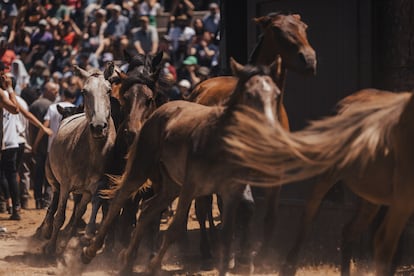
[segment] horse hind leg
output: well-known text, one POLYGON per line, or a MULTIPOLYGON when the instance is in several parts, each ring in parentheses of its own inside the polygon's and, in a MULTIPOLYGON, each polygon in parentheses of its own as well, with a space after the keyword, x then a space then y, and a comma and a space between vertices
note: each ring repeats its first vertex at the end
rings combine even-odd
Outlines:
POLYGON ((315 185, 312 192, 310 197, 306 203, 299 226, 299 232, 294 243, 294 244, 288 253, 285 263, 283 266, 280 275, 294 275, 296 271, 299 254, 302 245, 310 229, 311 224, 315 217, 322 201, 325 196, 334 185, 337 180, 335 176, 330 173, 323 175, 315 185))
POLYGON ((369 226, 375 217, 379 210, 380 206, 371 203, 365 200, 361 199, 361 201, 357 211, 352 219, 349 223, 345 225, 342 232, 341 251, 341 275, 350 275, 350 263, 352 255, 352 245, 361 235, 369 226))
MULTIPOLYGON (((381 225, 380 226, 375 235, 374 244, 374 260, 376 272, 376 275, 383 276, 393 275, 393 269, 391 265, 396 251, 401 234, 413 212, 414 206, 404 206, 404 204, 398 204, 396 205, 390 206, 381 225)), ((408 201, 401 198, 399 202, 406 202, 408 201)), ((408 200, 412 202, 412 199, 408 200)))

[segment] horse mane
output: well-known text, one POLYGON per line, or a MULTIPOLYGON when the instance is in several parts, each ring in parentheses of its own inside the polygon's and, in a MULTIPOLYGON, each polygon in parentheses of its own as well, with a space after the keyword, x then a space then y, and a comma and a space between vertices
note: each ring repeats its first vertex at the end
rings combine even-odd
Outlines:
POLYGON ((271 182, 278 185, 307 179, 318 175, 330 170, 340 170, 353 165, 363 171, 368 163, 378 157, 393 153, 394 147, 392 142, 394 129, 398 123, 401 115, 412 96, 412 92, 393 94, 389 93, 368 99, 367 95, 363 93, 364 99, 359 101, 357 96, 352 95, 351 100, 345 99, 340 103, 337 115, 311 122, 309 126, 300 131, 292 133, 287 132, 278 124, 273 128, 262 127, 263 115, 247 108, 235 112, 232 123, 227 128, 228 132, 224 138, 229 153, 234 156, 236 163, 257 173, 250 181, 258 184, 266 182, 271 182))
POLYGON ((151 78, 150 74, 137 74, 133 75, 130 75, 125 79, 122 82, 122 84, 120 89, 120 93, 122 94, 124 93, 134 85, 137 84, 143 84, 147 86, 152 90, 154 91, 155 89, 155 83, 153 79, 151 78))

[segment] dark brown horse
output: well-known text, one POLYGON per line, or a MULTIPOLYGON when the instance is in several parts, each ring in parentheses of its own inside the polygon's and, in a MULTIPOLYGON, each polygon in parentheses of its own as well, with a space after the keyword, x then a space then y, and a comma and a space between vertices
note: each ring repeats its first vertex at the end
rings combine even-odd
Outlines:
POLYGON ((222 252, 223 260, 220 267, 221 274, 225 273, 230 250, 231 236, 233 232, 233 216, 234 206, 241 198, 244 187, 231 181, 234 176, 247 173, 242 167, 230 165, 222 139, 224 127, 232 123, 234 111, 244 105, 248 105, 266 115, 266 119, 262 123, 271 125, 276 122, 276 103, 273 99, 277 98, 280 91, 269 76, 270 72, 269 68, 242 66, 232 61, 232 68, 239 80, 234 92, 226 104, 220 107, 210 107, 183 101, 174 101, 166 104, 157 109, 154 113, 145 123, 138 138, 131 148, 125 173, 119 181, 119 187, 111 205, 109 213, 95 239, 89 247, 83 249, 82 260, 88 262, 95 256, 97 250, 102 246, 106 231, 125 200, 135 191, 150 179, 154 185, 155 196, 148 201, 142 211, 131 241, 127 250, 122 254, 124 263, 123 273, 131 273, 136 253, 142 234, 148 223, 157 217, 162 210, 179 195, 180 200, 172 223, 164 236, 160 251, 152 260, 150 266, 151 271, 158 269, 164 254, 170 244, 186 230, 187 213, 191 202, 195 197, 217 193, 223 198, 224 206, 222 252))
MULTIPOLYGON (((414 136, 413 120, 414 98, 412 93, 395 93, 373 90, 365 90, 345 98, 341 103, 338 115, 314 122, 303 130, 292 134, 285 132, 279 125, 274 129, 259 127, 257 114, 250 116, 248 112, 236 114, 237 119, 245 123, 245 128, 232 128, 226 140, 234 155, 236 163, 248 167, 257 173, 254 179, 249 179, 255 184, 269 182, 276 185, 298 181, 320 175, 320 180, 312 194, 312 200, 308 202, 304 217, 302 231, 290 256, 291 266, 296 264, 297 253, 309 223, 313 219, 322 199, 327 192, 338 180, 342 180, 352 191, 364 200, 360 212, 349 226, 350 234, 360 234, 376 214, 380 205, 385 205, 389 207, 384 219, 375 234, 374 247, 374 262, 377 275, 388 275, 392 273, 391 263, 401 234, 414 209, 413 201, 414 191, 412 183, 414 177, 412 169, 414 162, 414 147, 412 143, 414 136), (264 139, 250 139, 251 131, 264 139), (284 172, 283 178, 276 177, 284 172)), ((345 237, 344 242, 351 240, 353 238, 345 237)), ((344 273, 349 272, 349 268, 345 268, 344 273)), ((345 265, 349 266, 349 260, 345 265)))
MULTIPOLYGON (((55 190, 52 204, 39 230, 49 232, 54 223, 51 238, 43 248, 47 254, 55 254, 58 236, 65 219, 66 205, 70 192, 82 193, 82 198, 75 212, 74 221, 79 221, 84 212, 89 201, 96 188, 96 184, 103 174, 115 140, 115 128, 111 117, 109 96, 111 89, 110 83, 103 77, 110 75, 114 68, 111 64, 104 73, 97 70, 87 71, 75 66, 75 72, 86 80, 82 91, 84 98, 85 112, 68 118, 63 121, 53 142, 49 153, 45 168, 47 180, 55 190)), ((74 232, 77 226, 74 222, 70 229, 70 233, 74 232)))
MULTIPOLYGON (((128 149, 134 138, 139 132, 143 123, 157 107, 156 102, 157 94, 157 83, 159 79, 160 68, 159 65, 161 61, 163 53, 161 52, 154 56, 150 55, 137 55, 130 58, 127 54, 129 64, 127 73, 117 72, 117 76, 119 80, 116 85, 117 94, 116 94, 121 106, 119 117, 120 117, 114 148, 114 152, 113 157, 109 163, 105 173, 113 175, 121 175, 124 171, 128 149)), ((101 205, 104 201, 98 194, 93 200, 93 207, 91 216, 86 229, 87 236, 94 235, 96 228, 95 222, 97 213, 101 205)), ((100 182, 99 191, 108 188, 107 179, 104 179, 100 182)), ((136 211, 132 210, 124 213, 135 217, 136 211)), ((123 228, 129 228, 129 226, 123 224, 123 228)), ((127 225, 131 225, 135 222, 131 222, 127 225)))

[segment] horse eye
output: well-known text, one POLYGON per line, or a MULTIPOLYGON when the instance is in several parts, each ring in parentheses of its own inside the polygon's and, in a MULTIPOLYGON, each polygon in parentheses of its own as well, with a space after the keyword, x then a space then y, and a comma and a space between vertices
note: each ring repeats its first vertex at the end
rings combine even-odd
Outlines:
POLYGON ((148 108, 150 106, 152 102, 152 98, 148 98, 146 101, 146 103, 145 103, 148 108))

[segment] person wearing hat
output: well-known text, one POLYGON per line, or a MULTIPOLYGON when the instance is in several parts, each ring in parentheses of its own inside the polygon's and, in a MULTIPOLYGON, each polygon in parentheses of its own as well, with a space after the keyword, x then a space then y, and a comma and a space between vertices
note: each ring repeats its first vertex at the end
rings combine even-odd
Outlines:
POLYGON ((141 16, 139 20, 141 26, 132 34, 135 48, 139 54, 150 54, 155 55, 158 50, 158 44, 159 42, 157 29, 153 26, 149 25, 149 18, 146 16, 141 16))
POLYGON ((200 78, 197 76, 196 72, 198 68, 198 64, 197 59, 195 56, 187 56, 183 62, 183 66, 178 70, 178 79, 185 79, 189 81, 192 89, 197 84, 200 82, 200 78))
POLYGON ((183 99, 188 99, 190 94, 191 86, 191 85, 190 81, 186 79, 183 79, 178 82, 178 87, 180 91, 181 95, 183 99))

